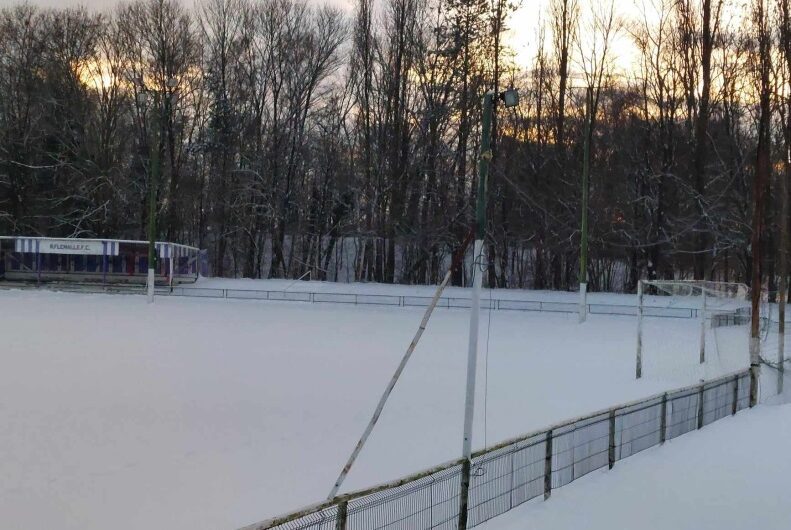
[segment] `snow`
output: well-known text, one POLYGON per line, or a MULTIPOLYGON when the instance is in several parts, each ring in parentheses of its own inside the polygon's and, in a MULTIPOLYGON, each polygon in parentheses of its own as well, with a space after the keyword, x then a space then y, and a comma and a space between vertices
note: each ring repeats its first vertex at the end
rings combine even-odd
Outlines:
MULTIPOLYGON (((0 528, 117 529, 159 528, 196 530, 240 527, 323 499, 369 418, 376 402, 416 329, 424 310, 412 308, 161 297, 150 307, 143 296, 4 291, 0 297, 2 349, 0 387, 0 528)), ((482 313, 475 442, 480 447, 572 417, 717 375, 746 363, 746 335, 741 327, 723 329, 722 353, 703 369, 696 366, 699 323, 691 319, 646 319, 646 378, 634 381, 635 317, 593 315, 581 326, 575 315, 495 311, 482 313)), ((365 488, 460 456, 468 311, 449 309, 437 311, 344 489, 365 488)))
POLYGON ((788 501, 791 461, 788 457, 788 442, 791 438, 791 405, 771 406, 763 405, 718 422, 617 463, 613 470, 595 472, 553 492, 550 500, 527 503, 478 527, 482 530, 555 530, 581 528, 592 530, 610 530, 614 528, 652 530, 742 530, 748 528, 767 530, 787 530, 791 521, 791 505, 788 501))

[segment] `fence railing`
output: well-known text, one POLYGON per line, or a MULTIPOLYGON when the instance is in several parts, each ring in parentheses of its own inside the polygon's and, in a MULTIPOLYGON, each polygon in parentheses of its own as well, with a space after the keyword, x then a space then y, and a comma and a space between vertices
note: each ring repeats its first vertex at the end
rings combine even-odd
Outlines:
MULTIPOLYGON (((278 301, 282 302, 325 303, 401 307, 427 307, 432 300, 431 296, 341 293, 306 291, 232 289, 175 286, 171 288, 157 286, 156 295, 202 298, 217 298, 278 301)), ((567 313, 579 313, 579 304, 575 302, 568 302, 533 300, 524 300, 492 297, 481 299, 481 309, 516 311, 567 313)), ((145 286, 137 285, 89 283, 64 283, 55 284, 11 283, 0 285, 4 289, 37 289, 41 288, 67 292, 131 294, 145 294, 145 286)), ((699 312, 697 308, 678 306, 643 306, 643 316, 674 318, 697 318, 699 312)), ((631 316, 637 316, 637 306, 624 304, 588 303, 588 314, 631 316)), ((440 298, 437 307, 444 308, 470 308, 471 300, 465 297, 445 297, 440 298)))
MULTIPOLYGON (((614 466, 618 461, 721 419, 749 406, 750 390, 750 372, 746 370, 704 383, 679 389, 601 411, 510 440, 473 454, 468 520, 469 527, 480 524, 529 500, 542 496, 547 500, 552 491, 596 470, 614 466)), ((462 460, 455 460, 417 474, 371 488, 343 495, 289 514, 247 527, 243 530, 375 530, 457 529, 462 460)))
MULTIPOLYGON (((370 294, 269 290, 224 289, 196 287, 174 287, 170 295, 189 297, 240 299, 284 301, 310 303, 330 303, 356 305, 368 305, 410 307, 427 307, 432 300, 431 296, 370 294)), ((495 310, 577 313, 579 309, 578 302, 567 302, 494 298, 483 298, 481 302, 481 308, 495 310)), ((667 307, 657 306, 646 306, 644 310, 644 316, 679 318, 697 318, 698 309, 678 306, 667 307)), ((637 316, 637 309, 635 305, 592 303, 587 305, 589 314, 637 316)), ((465 297, 445 297, 440 298, 437 307, 448 308, 470 308, 471 300, 465 297)))

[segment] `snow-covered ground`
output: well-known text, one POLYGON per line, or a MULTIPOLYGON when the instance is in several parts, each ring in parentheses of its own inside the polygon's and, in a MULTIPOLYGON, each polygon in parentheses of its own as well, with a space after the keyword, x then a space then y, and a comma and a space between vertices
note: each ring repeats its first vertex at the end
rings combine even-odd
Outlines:
POLYGON ((577 529, 600 530, 623 529, 658 530, 742 530, 746 529, 785 530, 791 527, 791 504, 788 499, 791 476, 791 460, 788 456, 791 433, 791 405, 771 406, 763 405, 723 420, 617 463, 613 470, 595 472, 553 492, 550 500, 525 504, 480 526, 481 530, 558 530, 577 529))
MULTIPOLYGON (((2 338, 0 390, 0 529, 232 529, 324 499, 421 319, 423 309, 161 297, 150 307, 142 296, 8 291, 0 292, 0 334, 2 338)), ((645 330, 646 378, 634 381, 635 318, 594 315, 582 326, 574 315, 493 311, 482 318, 475 443, 479 447, 562 420, 740 368, 746 361, 746 332, 742 327, 718 330, 719 349, 704 369, 696 367, 699 325, 692 319, 647 319, 645 330)), ((467 310, 437 311, 345 487, 355 489, 400 476, 460 456, 468 316, 467 310)))

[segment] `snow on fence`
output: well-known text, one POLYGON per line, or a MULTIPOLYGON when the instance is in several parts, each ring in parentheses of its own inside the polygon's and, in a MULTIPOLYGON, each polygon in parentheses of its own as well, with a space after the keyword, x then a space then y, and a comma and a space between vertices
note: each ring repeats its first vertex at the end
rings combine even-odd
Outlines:
MULTIPOLYGON (((547 499, 552 491, 596 470, 606 467, 612 468, 617 461, 704 426, 749 407, 750 373, 746 370, 704 383, 672 391, 598 412, 511 440, 474 453, 472 465, 473 472, 468 510, 468 526, 472 527, 542 495, 547 499)), ((242 530, 316 530, 439 529, 456 530, 458 522, 461 463, 459 459, 404 478, 364 490, 346 494, 292 513, 249 526, 242 530)))
MULTIPOLYGON (((168 294, 173 296, 284 301, 315 303, 332 303, 358 305, 371 305, 409 307, 427 307, 433 298, 429 296, 370 294, 273 290, 254 290, 189 287, 174 287, 168 294)), ((570 313, 579 313, 579 304, 575 302, 566 302, 491 298, 481 300, 481 309, 570 313)), ((679 318, 697 318, 698 309, 678 306, 645 306, 643 316, 679 318)), ((631 305, 592 303, 587 305, 589 314, 636 316, 638 307, 631 305)), ((470 298, 460 297, 441 297, 436 307, 449 308, 469 308, 471 304, 470 298)))

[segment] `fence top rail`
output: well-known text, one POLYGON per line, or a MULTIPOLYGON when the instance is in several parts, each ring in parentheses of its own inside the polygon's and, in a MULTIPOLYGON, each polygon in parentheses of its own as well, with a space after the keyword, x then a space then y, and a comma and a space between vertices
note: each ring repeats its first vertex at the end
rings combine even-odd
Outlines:
MULTIPOLYGON (((485 455, 548 433, 563 428, 569 427, 581 422, 629 408, 675 394, 696 390, 713 388, 749 374, 749 369, 744 369, 733 372, 705 381, 626 402, 590 413, 559 422, 543 428, 505 440, 496 444, 473 452, 471 458, 477 458, 485 455)), ((463 463, 464 458, 458 458, 444 463, 400 478, 363 489, 357 490, 339 495, 333 498, 306 506, 298 510, 243 527, 239 530, 265 530, 323 510, 335 505, 405 485, 446 470, 463 463)))

